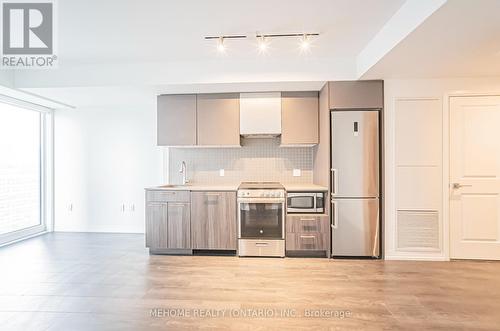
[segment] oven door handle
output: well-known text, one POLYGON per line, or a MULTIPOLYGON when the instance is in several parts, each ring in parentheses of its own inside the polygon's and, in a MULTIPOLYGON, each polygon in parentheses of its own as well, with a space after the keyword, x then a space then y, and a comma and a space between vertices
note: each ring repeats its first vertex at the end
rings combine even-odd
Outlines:
POLYGON ((285 199, 281 198, 238 198, 238 203, 263 203, 261 204, 268 203, 285 203, 285 199))

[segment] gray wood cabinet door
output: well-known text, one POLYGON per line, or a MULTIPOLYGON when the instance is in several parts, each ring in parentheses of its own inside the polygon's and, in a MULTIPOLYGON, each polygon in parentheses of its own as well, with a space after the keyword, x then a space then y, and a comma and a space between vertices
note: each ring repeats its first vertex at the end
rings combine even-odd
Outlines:
POLYGON ((383 84, 383 80, 368 80, 366 81, 345 81, 329 82, 329 101, 330 109, 382 109, 384 104, 383 84))
POLYGON ((303 251, 312 250, 317 251, 328 250, 328 239, 326 235, 322 233, 309 232, 305 233, 286 233, 286 250, 289 251, 299 250, 303 251))
POLYGON ((146 230, 145 234, 146 240, 146 247, 153 248, 168 248, 167 232, 168 220, 168 208, 167 203, 159 203, 156 202, 152 203, 148 203, 146 206, 146 230))
POLYGON ((282 92, 282 126, 281 145, 306 145, 317 144, 319 141, 319 97, 318 92, 282 92))
POLYGON ((329 249, 329 232, 330 230, 329 217, 325 215, 312 215, 305 214, 301 215, 287 215, 286 222, 286 251, 292 251, 296 250, 303 251, 324 251, 329 249))
POLYGON ((217 249, 236 250, 237 245, 236 222, 236 192, 191 192, 191 243, 193 249, 217 249))
POLYGON ((240 145, 240 132, 239 113, 240 107, 239 98, 239 94, 235 93, 221 93, 217 94, 199 94, 197 97, 197 140, 198 145, 212 145, 219 146, 228 145, 235 146, 240 145))
POLYGON ((157 144, 161 146, 177 146, 196 145, 196 95, 160 95, 157 99, 157 144))
POLYGON ((191 248, 190 237, 190 204, 186 203, 170 202, 168 205, 168 213, 167 236, 167 247, 173 249, 187 249, 191 248))

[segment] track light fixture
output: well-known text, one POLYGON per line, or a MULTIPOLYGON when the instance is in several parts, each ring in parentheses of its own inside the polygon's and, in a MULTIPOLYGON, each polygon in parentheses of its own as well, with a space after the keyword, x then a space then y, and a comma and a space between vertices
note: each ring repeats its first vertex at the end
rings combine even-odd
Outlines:
POLYGON ((310 43, 309 36, 306 34, 304 34, 301 39, 300 44, 300 48, 302 52, 306 52, 310 50, 310 43))
POLYGON ((226 49, 225 48, 224 41, 224 37, 219 37, 218 41, 217 42, 217 49, 220 53, 224 53, 226 49))
POLYGON ((259 53, 265 53, 267 51, 268 47, 268 45, 265 36, 261 36, 261 37, 257 39, 259 39, 258 43, 258 47, 259 53))
POLYGON ((217 40, 217 44, 216 48, 219 53, 225 53, 226 49, 225 40, 232 39, 245 39, 248 37, 245 35, 222 35, 220 36, 207 36, 203 39, 208 40, 217 40))
MULTIPOLYGON (((258 49, 260 53, 265 53, 268 49, 268 43, 269 39, 276 38, 283 38, 296 37, 300 38, 299 49, 300 47, 301 52, 309 52, 311 45, 311 37, 319 36, 319 33, 287 33, 283 34, 256 34, 258 49)), ((248 37, 245 35, 222 35, 220 36, 206 36, 205 39, 208 40, 217 40, 217 48, 218 52, 223 53, 226 51, 226 46, 224 42, 229 39, 245 39, 248 37)))

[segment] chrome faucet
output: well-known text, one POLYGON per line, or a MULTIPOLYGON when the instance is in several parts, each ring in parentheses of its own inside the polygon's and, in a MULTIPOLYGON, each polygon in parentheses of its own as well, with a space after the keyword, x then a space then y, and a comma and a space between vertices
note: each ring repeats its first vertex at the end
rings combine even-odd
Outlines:
POLYGON ((180 170, 179 171, 182 175, 182 185, 186 185, 189 181, 187 178, 187 170, 185 161, 182 161, 180 170))

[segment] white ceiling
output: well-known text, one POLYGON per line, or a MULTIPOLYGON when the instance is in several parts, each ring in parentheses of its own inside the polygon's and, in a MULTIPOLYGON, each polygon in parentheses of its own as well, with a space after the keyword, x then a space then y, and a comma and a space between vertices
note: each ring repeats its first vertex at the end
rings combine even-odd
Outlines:
POLYGON ((138 1, 109 0, 105 1, 89 0, 66 0, 58 2, 59 31, 58 36, 59 69, 53 70, 22 70, 16 73, 16 86, 20 88, 36 88, 114 86, 135 85, 168 86, 192 84, 213 84, 271 82, 306 82, 339 79, 353 79, 357 77, 356 56, 403 4, 405 0, 312 0, 308 1, 288 0, 263 0, 241 1, 228 0, 138 1), (287 33, 318 32, 320 36, 313 38, 310 52, 305 55, 298 50, 299 38, 290 38, 270 41, 270 50, 264 55, 258 54, 254 35, 258 33, 287 33), (223 55, 216 53, 216 42, 204 40, 205 35, 221 35, 244 34, 251 37, 247 40, 227 40, 227 52, 223 55))
POLYGON ((438 78, 492 76, 500 76, 500 0, 450 0, 436 11, 424 22, 388 53, 362 77, 363 79, 378 78, 438 78))
MULTIPOLYGON (((186 0, 178 1, 152 0, 148 1, 98 0, 65 0, 58 2, 59 32, 59 51, 61 64, 87 63, 150 62, 204 61, 220 58, 215 51, 215 42, 203 40, 206 35, 243 34, 253 36, 257 32, 265 33, 316 32, 321 33, 310 56, 315 58, 354 57, 405 1, 403 0, 368 1, 364 0, 314 0, 310 1, 262 0, 241 1, 227 0, 186 0)), ((228 52, 226 59, 256 59, 255 37, 250 40, 227 40, 228 52)), ((274 41, 269 57, 280 59, 294 59, 300 57, 296 39, 274 41)))
POLYGON ((182 93, 269 90, 318 90, 326 80, 406 78, 500 75, 500 0, 316 0, 304 1, 266 0, 240 1, 228 0, 196 1, 192 0, 174 1, 65 0, 58 2, 59 34, 59 68, 52 70, 22 70, 14 73, 15 87, 78 106, 129 104, 130 105, 148 103, 157 93, 182 93), (312 50, 307 54, 299 53, 297 39, 277 40, 272 42, 270 52, 263 56, 256 51, 256 39, 227 41, 228 50, 225 55, 216 54, 214 41, 203 40, 205 35, 242 34, 252 36, 258 33, 319 32, 320 36, 314 39, 312 50))

